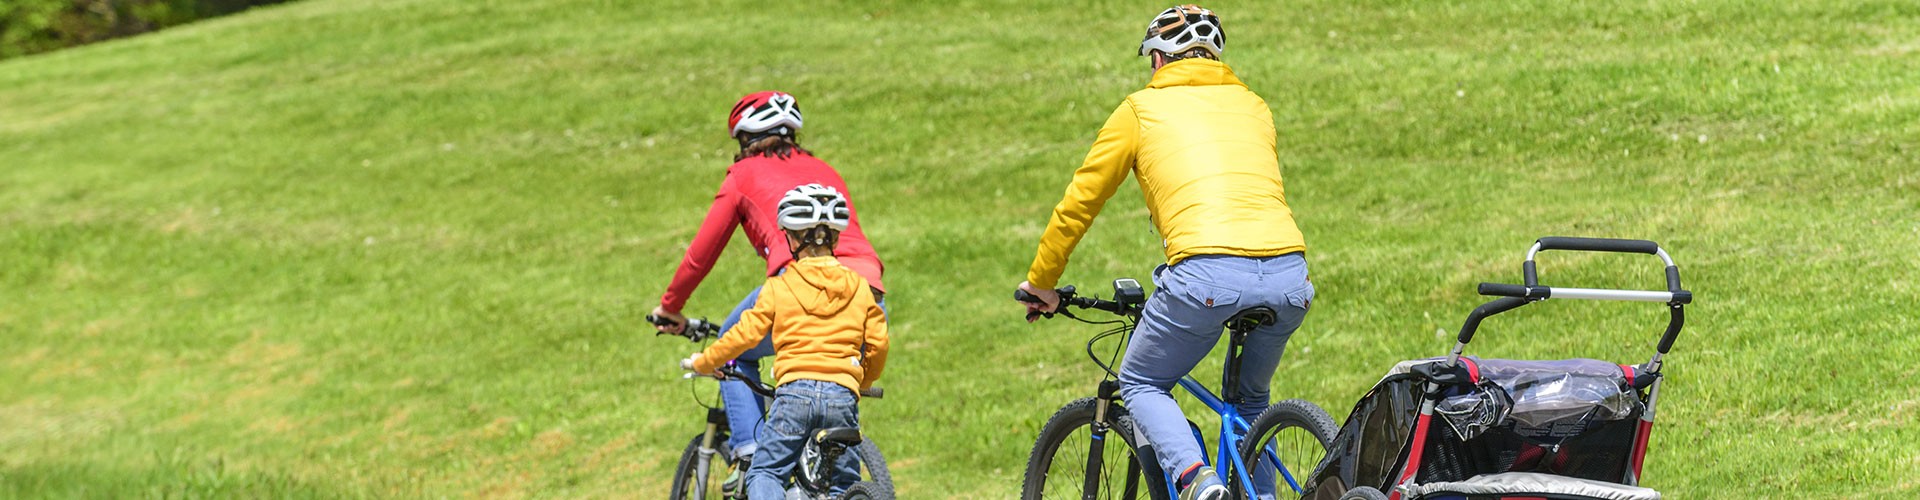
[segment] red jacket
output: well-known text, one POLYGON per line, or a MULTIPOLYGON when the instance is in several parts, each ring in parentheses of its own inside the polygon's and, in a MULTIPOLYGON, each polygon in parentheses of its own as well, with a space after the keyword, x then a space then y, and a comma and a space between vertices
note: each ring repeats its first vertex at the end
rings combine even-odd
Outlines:
POLYGON ((885 291, 881 278, 883 266, 861 229, 855 203, 843 180, 833 168, 815 157, 797 152, 787 159, 765 156, 746 158, 730 166, 715 199, 661 301, 661 306, 670 311, 680 311, 694 290, 710 271, 731 237, 736 226, 741 227, 757 253, 767 261, 767 276, 774 276, 792 260, 783 231, 776 222, 776 206, 787 191, 804 184, 819 183, 847 194, 851 221, 850 228, 839 236, 835 253, 842 264, 864 277, 873 288, 885 291))

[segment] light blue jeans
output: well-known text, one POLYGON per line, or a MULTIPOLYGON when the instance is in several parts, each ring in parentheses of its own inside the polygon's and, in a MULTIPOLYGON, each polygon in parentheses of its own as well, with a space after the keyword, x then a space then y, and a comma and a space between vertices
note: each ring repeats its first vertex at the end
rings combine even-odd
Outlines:
MULTIPOLYGON (((730 431, 730 436, 727 443, 737 458, 753 454, 757 447, 757 432, 761 424, 765 401, 751 390, 746 383, 735 380, 720 381, 720 393, 727 415, 730 431)), ((771 335, 767 335, 759 345, 750 349, 735 359, 736 366, 742 374, 757 383, 761 381, 760 360, 776 353, 771 343, 771 335)), ((739 321, 742 315, 756 303, 761 287, 755 287, 730 313, 722 324, 722 333, 730 331, 739 321)))
MULTIPOLYGON (((777 388, 767 420, 766 429, 759 434, 759 449, 746 476, 748 498, 752 500, 780 500, 786 498, 786 485, 796 471, 801 452, 812 431, 831 427, 853 427, 858 425, 858 399, 851 390, 835 383, 816 380, 794 380, 777 388)), ((857 471, 836 467, 834 482, 837 491, 859 480, 857 471)), ((849 460, 851 452, 842 459, 849 460)))
MULTIPOLYGON (((1251 331, 1243 346, 1237 390, 1244 400, 1236 409, 1249 423, 1268 407, 1270 382, 1290 336, 1302 323, 1314 294, 1303 253, 1263 258, 1208 255, 1191 257, 1171 266, 1160 266, 1153 275, 1158 289, 1148 300, 1119 370, 1120 392, 1146 441, 1152 445, 1163 470, 1175 477, 1206 458, 1188 425, 1188 420, 1169 392, 1179 379, 1189 373, 1220 342, 1226 319, 1242 310, 1264 305, 1279 313, 1274 324, 1251 331)), ((1262 467, 1255 471, 1256 492, 1264 495, 1274 484, 1272 468, 1262 467)))
MULTIPOLYGON (((727 443, 736 458, 753 454, 757 447, 757 435, 760 428, 766 402, 751 390, 746 383, 734 380, 728 380, 720 382, 720 393, 727 415, 730 431, 727 443)), ((759 345, 750 349, 735 359, 735 363, 740 372, 757 383, 761 381, 761 360, 775 354, 770 334, 759 345)), ((731 330, 739 321, 742 315, 756 303, 762 288, 756 287, 731 311, 721 326, 723 334, 731 330)), ((885 312, 886 306, 883 296, 878 304, 885 312)))

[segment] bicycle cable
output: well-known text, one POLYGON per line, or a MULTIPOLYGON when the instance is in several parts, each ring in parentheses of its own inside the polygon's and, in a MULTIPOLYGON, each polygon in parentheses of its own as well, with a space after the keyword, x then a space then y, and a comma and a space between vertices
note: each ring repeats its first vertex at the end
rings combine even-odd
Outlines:
POLYGON ((1104 322, 1105 323, 1119 323, 1120 326, 1102 332, 1089 339, 1086 346, 1086 351, 1089 357, 1096 365, 1101 367, 1110 377, 1119 377, 1113 368, 1113 364, 1119 359, 1124 350, 1126 338, 1122 338, 1120 342, 1115 342, 1113 352, 1106 361, 1102 361, 1099 356, 1095 354, 1095 344, 1110 337, 1132 331, 1134 326, 1124 321, 1104 322))
POLYGON ((690 394, 695 403, 709 410, 717 409, 718 407, 710 404, 702 398, 698 389, 698 381, 704 377, 692 377, 687 379, 689 383, 690 394))

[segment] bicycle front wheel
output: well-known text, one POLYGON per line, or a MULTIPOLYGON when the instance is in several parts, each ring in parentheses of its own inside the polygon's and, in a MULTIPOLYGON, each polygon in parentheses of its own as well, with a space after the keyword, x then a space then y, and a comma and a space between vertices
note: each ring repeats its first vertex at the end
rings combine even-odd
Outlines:
POLYGON ((722 489, 724 481, 731 472, 731 451, 726 442, 726 433, 720 432, 715 435, 714 452, 707 460, 707 468, 703 478, 700 473, 699 466, 702 459, 700 448, 704 434, 695 434, 683 451, 674 473, 672 487, 669 498, 675 500, 708 500, 725 498, 722 489), (698 494, 704 484, 704 497, 698 494))
MULTIPOLYGON (((1338 431, 1331 417, 1314 403, 1298 399, 1289 399, 1274 404, 1256 418, 1240 451, 1242 462, 1252 469, 1256 492, 1263 494, 1271 492, 1279 499, 1298 498, 1310 475, 1324 457, 1338 431)), ((1229 479, 1238 484, 1237 475, 1229 479)), ((1244 490, 1235 486, 1232 491, 1239 492, 1244 490)))
POLYGON ((1093 436, 1096 399, 1082 398, 1062 407, 1043 427, 1029 458, 1021 498, 1025 500, 1060 499, 1082 499, 1090 485, 1097 490, 1090 498, 1109 499, 1128 499, 1165 498, 1164 478, 1152 456, 1141 457, 1135 442, 1133 419, 1123 406, 1110 404, 1106 417, 1109 428, 1103 438, 1093 436))

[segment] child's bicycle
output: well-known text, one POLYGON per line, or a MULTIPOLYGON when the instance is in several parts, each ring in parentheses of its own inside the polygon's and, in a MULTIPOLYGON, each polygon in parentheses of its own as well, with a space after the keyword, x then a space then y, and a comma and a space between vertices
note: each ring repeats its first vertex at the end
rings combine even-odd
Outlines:
MULTIPOLYGON (((794 482, 788 488, 788 499, 823 500, 835 499, 844 500, 893 499, 891 478, 883 457, 873 441, 862 436, 857 427, 815 429, 802 451, 794 482), (863 480, 850 485, 840 496, 832 496, 832 465, 850 453, 860 463, 863 480)), ((696 401, 706 409, 705 430, 694 436, 683 451, 675 470, 669 498, 675 500, 746 499, 745 484, 740 484, 728 492, 723 486, 724 479, 736 472, 742 477, 751 464, 735 462, 726 443, 729 435, 728 421, 723 407, 710 405, 696 396, 696 401)), ((696 343, 717 339, 721 332, 719 326, 706 320, 689 318, 681 335, 696 343)), ((740 380, 761 397, 771 399, 775 393, 773 387, 746 377, 730 363, 718 369, 720 380, 740 380)), ((861 392, 866 398, 879 398, 884 395, 879 387, 861 392)), ((646 320, 657 325, 668 324, 664 319, 648 316, 646 320)), ((690 372, 685 378, 695 379, 690 372)))
MULTIPOLYGON (((1062 407, 1044 425, 1029 458, 1022 490, 1022 499, 1070 498, 1097 499, 1168 498, 1171 476, 1160 468, 1148 443, 1139 443, 1133 418, 1118 397, 1116 364, 1147 300, 1145 292, 1134 279, 1114 280, 1114 300, 1077 296, 1073 286, 1058 289, 1061 306, 1054 312, 1085 323, 1116 325, 1087 341, 1088 356, 1105 372, 1094 397, 1081 398, 1062 407), (1078 318, 1068 308, 1101 310, 1119 316, 1119 320, 1099 322, 1078 318), (1120 337, 1104 360, 1096 348, 1096 343, 1114 336, 1120 337), (1121 440, 1106 439, 1116 433, 1121 440)), ((1221 421, 1216 459, 1212 462, 1237 499, 1254 498, 1253 467, 1273 467, 1275 473, 1269 486, 1283 498, 1298 497, 1303 480, 1326 453, 1338 429, 1326 412, 1311 402, 1293 398, 1274 403, 1250 424, 1234 408, 1240 397, 1236 391, 1241 348, 1248 332, 1276 320, 1276 312, 1264 306, 1240 311, 1225 321, 1230 343, 1222 383, 1224 397, 1217 396, 1189 374, 1177 383, 1216 414, 1221 421)), ((1029 303, 1038 300, 1025 292, 1016 292, 1016 299, 1029 303)), ((1197 425, 1191 423, 1195 438, 1206 443, 1197 425)))

